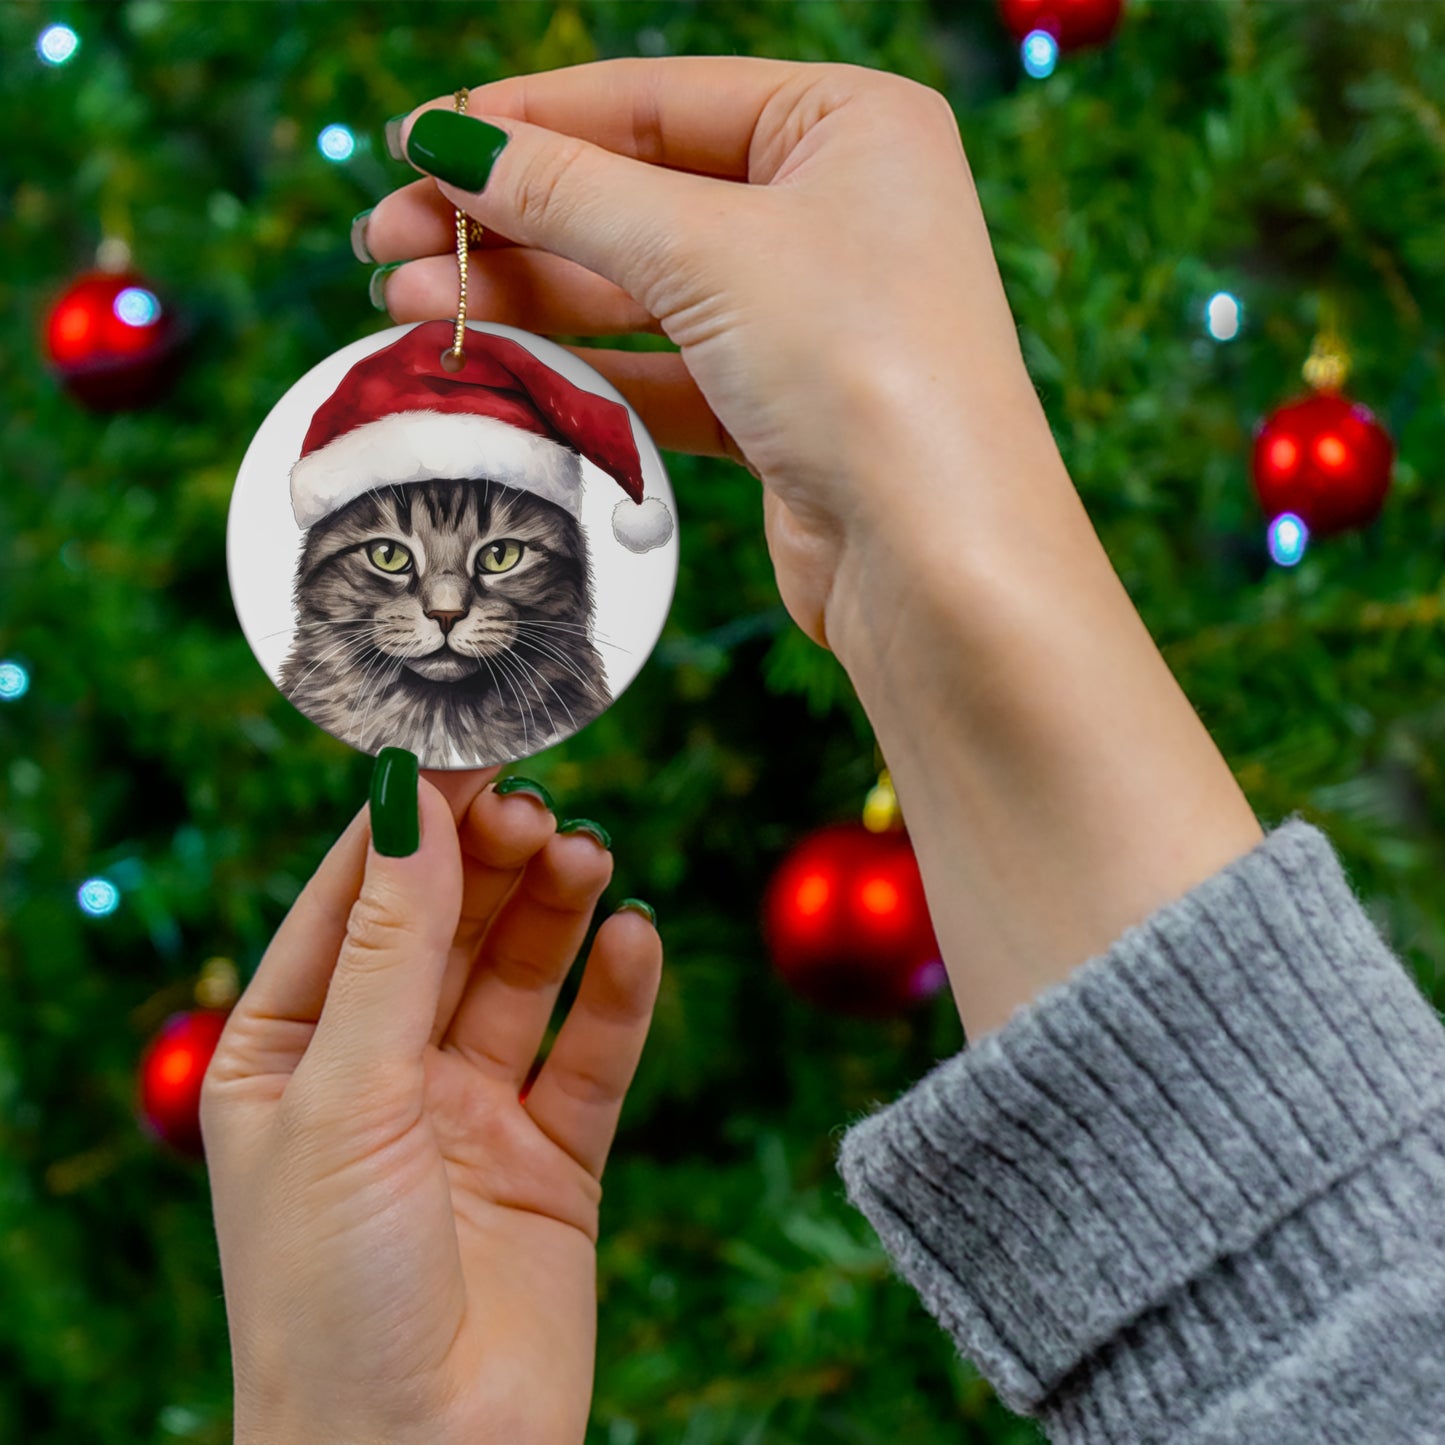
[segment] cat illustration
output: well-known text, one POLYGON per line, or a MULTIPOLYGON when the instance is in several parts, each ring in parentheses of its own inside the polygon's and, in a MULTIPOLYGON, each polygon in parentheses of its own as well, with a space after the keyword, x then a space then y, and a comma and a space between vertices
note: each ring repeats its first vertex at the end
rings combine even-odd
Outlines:
POLYGON ((480 766, 523 758, 583 727, 612 703, 592 634, 594 599, 586 542, 580 524, 561 507, 527 491, 484 480, 424 480, 366 491, 307 528, 293 587, 297 627, 279 679, 282 693, 314 722, 367 753, 392 745, 413 751, 423 767, 480 766))

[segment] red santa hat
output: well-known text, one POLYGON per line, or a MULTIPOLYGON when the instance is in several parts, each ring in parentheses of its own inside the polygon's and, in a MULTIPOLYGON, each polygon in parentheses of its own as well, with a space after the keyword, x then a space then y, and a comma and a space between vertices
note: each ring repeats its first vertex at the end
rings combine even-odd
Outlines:
POLYGON ((438 320, 418 325, 392 343, 357 362, 315 413, 290 476, 291 501, 298 526, 307 528, 372 489, 430 480, 486 478, 545 498, 580 520, 583 456, 614 479, 625 495, 613 510, 613 534, 628 549, 641 553, 665 542, 672 533, 672 517, 660 499, 644 500, 644 480, 627 407, 576 386, 515 341, 489 332, 467 330, 464 365, 454 373, 443 368, 441 356, 452 347, 453 323, 438 320))

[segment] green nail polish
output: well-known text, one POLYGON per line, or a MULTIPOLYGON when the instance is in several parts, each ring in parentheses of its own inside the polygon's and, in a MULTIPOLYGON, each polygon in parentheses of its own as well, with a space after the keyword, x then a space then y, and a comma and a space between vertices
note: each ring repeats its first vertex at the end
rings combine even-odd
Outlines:
POLYGON ((540 783, 514 774, 494 784, 494 793, 503 796, 520 793, 535 797, 550 811, 555 812, 555 804, 550 792, 540 783))
POLYGON ((656 914, 654 909, 643 900, 634 898, 626 898, 618 905, 617 912, 630 911, 639 913, 655 926, 656 922, 656 914))
POLYGON ((385 289, 386 279, 389 273, 406 263, 396 262, 383 265, 374 270, 369 282, 368 292, 372 305, 380 311, 386 311, 385 289))
POLYGON ((370 800, 370 814, 373 842, 377 852, 389 857, 404 857, 415 853, 419 845, 418 761, 417 756, 406 750, 388 746, 378 755, 372 778, 370 800))
POLYGON ((586 819, 571 819, 560 824, 557 831, 561 834, 585 833, 591 836, 605 849, 611 850, 611 838, 606 829, 594 821, 586 819))
POLYGON ((388 118, 384 126, 384 136, 386 148, 392 159, 402 162, 405 158, 402 148, 401 130, 409 112, 388 118))
POLYGON ((407 159, 419 168, 465 191, 480 192, 485 186, 494 164, 510 138, 504 131, 483 121, 451 111, 432 109, 424 112, 414 124, 406 143, 407 159))
POLYGON ((366 232, 367 224, 374 208, 367 208, 353 218, 350 229, 350 244, 356 258, 363 263, 375 265, 376 260, 367 247, 366 232))

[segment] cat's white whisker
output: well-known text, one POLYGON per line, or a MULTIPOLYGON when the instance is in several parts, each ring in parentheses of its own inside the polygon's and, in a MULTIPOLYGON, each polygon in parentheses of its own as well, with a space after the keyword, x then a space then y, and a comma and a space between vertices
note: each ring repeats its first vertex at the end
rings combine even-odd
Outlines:
POLYGON ((359 736, 364 740, 367 735, 366 731, 371 712, 384 690, 389 689, 395 679, 405 665, 405 657, 383 654, 384 659, 388 657, 393 666, 388 667, 384 665, 377 673, 370 700, 363 718, 359 736))
POLYGON ((531 748, 528 726, 528 719, 535 723, 530 707, 516 687, 510 668, 506 666, 507 653, 493 653, 493 658, 517 700, 519 709, 519 717, 524 733, 524 747, 530 754, 531 748), (520 715, 525 708, 526 718, 520 715))
POLYGON ((345 637, 325 652, 311 664, 292 686, 292 694, 296 693, 318 668, 333 658, 338 652, 355 647, 361 648, 363 652, 370 645, 364 637, 356 636, 354 637, 345 637))
MULTIPOLYGON (((486 666, 493 683, 495 692, 500 696, 500 681, 498 673, 493 667, 490 658, 484 655, 480 658, 486 666)), ((518 720, 524 731, 524 740, 526 736, 526 722, 519 710, 518 720)), ((528 745, 524 742, 524 749, 528 745)), ((513 690, 515 696, 515 688, 513 690)))
POLYGON ((356 618, 323 619, 300 623, 263 635, 257 640, 264 640, 278 636, 314 629, 344 627, 359 624, 371 625, 376 620, 372 617, 356 618))
POLYGON ((630 655, 633 650, 616 643, 605 635, 583 627, 576 627, 572 624, 549 620, 533 619, 514 619, 512 625, 521 628, 555 629, 583 633, 588 640, 594 641, 630 655))
POLYGON ((559 649, 537 638, 518 637, 517 646, 532 648, 564 667, 585 689, 590 679, 576 667, 574 662, 559 649))
MULTIPOLYGON (((529 670, 546 685, 557 699, 566 714, 573 733, 578 730, 578 725, 564 699, 551 682, 540 670, 533 668, 523 659, 514 655, 515 659, 520 665, 529 670)), ((558 731, 549 707, 543 701, 543 705, 547 712, 553 735, 558 731)))

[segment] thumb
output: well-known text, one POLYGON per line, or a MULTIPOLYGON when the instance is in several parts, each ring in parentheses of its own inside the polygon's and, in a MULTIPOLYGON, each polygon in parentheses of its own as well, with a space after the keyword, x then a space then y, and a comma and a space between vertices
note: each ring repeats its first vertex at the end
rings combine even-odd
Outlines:
POLYGON ((437 107, 422 110, 402 128, 401 147, 407 161, 435 178, 451 204, 517 243, 538 248, 573 261, 620 286, 655 315, 675 313, 688 299, 671 293, 710 239, 698 226, 697 217, 715 215, 721 203, 734 208, 747 198, 744 186, 655 166, 512 117, 483 118, 437 107), (670 289, 664 302, 657 297, 663 283, 670 289))
POLYGON ((402 749, 387 748, 379 755, 373 777, 370 812, 371 834, 361 892, 351 911, 321 1014, 301 1068, 317 1071, 331 1087, 341 1080, 355 1088, 408 1077, 408 1070, 418 1067, 434 1026, 448 954, 456 934, 462 901, 462 862, 455 822, 447 797, 419 776, 416 756, 402 749))

